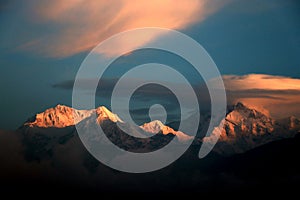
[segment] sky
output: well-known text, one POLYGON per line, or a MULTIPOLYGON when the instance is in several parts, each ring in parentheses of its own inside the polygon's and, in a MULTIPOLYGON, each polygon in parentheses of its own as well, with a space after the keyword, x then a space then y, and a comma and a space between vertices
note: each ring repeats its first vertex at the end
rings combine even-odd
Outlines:
MULTIPOLYGON (((240 88, 234 91, 245 91, 244 85, 235 81, 238 77, 249 84, 253 84, 251 77, 263 83, 255 88, 261 91, 272 90, 272 95, 282 99, 283 90, 293 90, 285 104, 293 104, 293 108, 286 109, 295 110, 299 104, 297 100, 300 72, 300 3, 295 0, 251 0, 189 0, 179 3, 171 0, 137 1, 124 0, 118 1, 91 1, 87 3, 81 0, 49 1, 39 1, 31 0, 24 2, 4 0, 0 2, 0 89, 1 93, 0 106, 1 113, 0 124, 0 129, 14 129, 22 125, 24 121, 33 115, 57 104, 65 104, 70 106, 72 101, 72 91, 70 87, 82 62, 87 55, 97 44, 115 34, 129 29, 153 26, 178 30, 186 34, 201 44, 212 58, 230 86, 236 85, 240 88), (260 75, 246 76, 249 74, 264 74, 271 75, 273 82, 265 83, 265 77, 260 75), (281 88, 279 83, 283 80, 292 84, 281 88), (269 88, 276 82, 279 88, 269 88), (274 95, 274 90, 279 92, 274 95)), ((171 56, 145 52, 137 53, 122 58, 116 66, 127 66, 148 61, 150 55, 167 64, 178 66, 186 70, 187 75, 193 79, 193 71, 188 71, 188 65, 184 61, 174 60, 171 56)), ((144 37, 140 35, 135 42, 129 43, 125 41, 120 46, 104 49, 102 53, 109 56, 113 55, 124 46, 133 45, 141 45, 147 42, 144 37)), ((279 102, 277 101, 270 107, 275 108, 279 102)), ((251 94, 247 93, 247 97, 253 94, 253 90, 251 94)))

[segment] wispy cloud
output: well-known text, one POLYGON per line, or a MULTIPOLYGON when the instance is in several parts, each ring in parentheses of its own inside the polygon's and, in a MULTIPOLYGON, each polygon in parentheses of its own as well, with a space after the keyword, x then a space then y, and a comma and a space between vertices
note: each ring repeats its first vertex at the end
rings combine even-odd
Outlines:
MULTIPOLYGON (((57 0, 49 1, 40 1, 30 0, 23 10, 30 23, 33 28, 31 33, 26 35, 36 36, 32 38, 29 37, 27 42, 19 46, 19 49, 36 52, 46 56, 55 57, 65 57, 89 50, 102 41, 114 34, 130 29, 144 27, 153 27, 151 26, 173 29, 182 29, 194 23, 203 21, 209 15, 213 13, 229 1, 209 0, 190 0, 178 2, 174 0, 155 0, 151 1, 145 0, 114 0, 110 1, 98 0, 91 1, 75 0, 67 0, 61 1, 57 0), (34 32, 34 26, 39 27, 38 36, 34 32)), ((145 36, 141 36, 135 41, 135 45, 141 45, 146 42, 145 36)), ((115 50, 122 48, 122 45, 130 45, 125 41, 117 48, 113 47, 105 51, 111 54, 115 50)))
POLYGON ((233 75, 229 75, 223 76, 223 79, 225 83, 226 88, 230 89, 231 90, 264 89, 271 90, 300 90, 300 79, 295 79, 287 77, 280 76, 276 76, 261 74, 248 74, 250 75, 239 76, 233 75))
MULTIPOLYGON (((142 87, 138 88, 136 91, 135 97, 140 101, 145 103, 150 102, 154 100, 159 99, 165 102, 173 104, 174 103, 175 94, 169 89, 160 85, 156 84, 147 84, 142 87)), ((93 92, 93 86, 97 85, 96 95, 101 98, 106 99, 104 98, 110 99, 113 91, 119 79, 113 78, 109 79, 101 79, 98 83, 96 79, 83 79, 77 80, 78 85, 80 89, 86 91, 88 95, 90 91, 93 92)), ((118 97, 121 98, 128 95, 135 84, 138 79, 127 79, 126 84, 118 85, 121 87, 117 88, 121 91, 118 97)), ((67 81, 60 82, 52 85, 53 88, 71 90, 73 90, 74 80, 69 80, 67 81)), ((183 84, 179 83, 175 84, 173 82, 173 86, 177 88, 181 88, 181 95, 184 95, 188 101, 191 97, 192 98, 188 91, 183 90, 185 89, 183 84)), ((205 92, 205 88, 201 88, 201 93, 199 87, 193 86, 199 93, 204 94, 205 92)), ((164 85, 168 85, 167 81, 164 85)))

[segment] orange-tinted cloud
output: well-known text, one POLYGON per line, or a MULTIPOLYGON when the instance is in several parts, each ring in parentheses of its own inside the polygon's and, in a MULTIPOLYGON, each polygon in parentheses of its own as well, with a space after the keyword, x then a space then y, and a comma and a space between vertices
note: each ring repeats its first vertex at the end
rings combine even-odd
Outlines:
POLYGON ((276 76, 260 74, 252 74, 248 75, 242 76, 231 75, 223 76, 224 83, 226 88, 229 103, 235 103, 240 101, 252 107, 260 109, 265 109, 269 112, 272 117, 278 118, 282 118, 287 117, 292 115, 300 117, 300 79, 298 79, 280 76, 276 76))
MULTIPOLYGON (((31 22, 37 25, 48 25, 54 29, 45 32, 37 38, 33 38, 27 43, 20 46, 20 49, 34 51, 50 57, 65 57, 91 49, 99 43, 114 34, 130 29, 145 27, 159 27, 173 29, 182 29, 194 23, 203 21, 207 16, 223 6, 225 1, 211 0, 189 0, 185 1, 165 0, 164 1, 158 0, 114 0, 110 1, 100 0, 89 1, 79 0, 55 0, 51 1, 38 1, 33 4, 32 9, 27 10, 31 22)), ((144 37, 138 37, 135 46, 147 42, 144 37)), ((121 47, 112 47, 106 50, 110 55, 114 49, 123 48, 121 47)), ((120 45, 128 45, 125 41, 120 45)))
POLYGON ((223 76, 223 80, 225 81, 225 85, 227 89, 234 90, 242 90, 258 89, 279 90, 300 90, 300 79, 295 79, 287 77, 280 76, 276 76, 261 74, 248 74, 250 75, 239 76, 233 75, 229 75, 223 76))

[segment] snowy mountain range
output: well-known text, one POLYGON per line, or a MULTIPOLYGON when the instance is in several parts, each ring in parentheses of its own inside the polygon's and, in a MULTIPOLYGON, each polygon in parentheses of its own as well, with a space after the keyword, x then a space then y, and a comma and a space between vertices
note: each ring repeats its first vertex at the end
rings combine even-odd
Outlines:
POLYGON ((177 143, 180 144, 194 139, 195 138, 179 131, 176 131, 157 120, 139 126, 131 124, 125 122, 116 115, 103 106, 90 110, 79 110, 62 105, 57 105, 56 107, 48 109, 41 113, 37 114, 26 122, 19 129, 23 136, 27 154, 30 159, 44 159, 51 155, 58 145, 66 145, 74 143, 74 140, 78 140, 78 134, 75 125, 79 128, 85 130, 87 133, 88 141, 97 141, 97 145, 106 145, 96 129, 99 124, 103 131, 110 140, 112 142, 123 149, 134 152, 150 152, 163 147, 169 143, 174 138, 177 143))
MULTIPOLYGON (((59 144, 64 144, 70 142, 77 134, 75 127, 76 123, 80 127, 86 129, 94 125, 99 124, 109 139, 121 148, 134 152, 148 152, 162 147, 169 143, 174 137, 179 144, 187 141, 194 140, 194 137, 180 131, 177 131, 157 120, 138 126, 127 123, 103 106, 90 110, 78 110, 62 105, 57 105, 56 107, 48 109, 43 112, 38 114, 29 120, 19 129, 23 134, 24 140, 27 145, 28 155, 34 158, 40 158, 48 154, 59 144)), ((295 117, 291 117, 279 120, 275 120, 263 112, 248 107, 241 103, 237 104, 228 108, 228 112, 224 120, 224 126, 220 127, 216 127, 212 134, 208 137, 196 137, 194 144, 198 145, 204 142, 209 142, 213 141, 213 137, 220 137, 213 151, 222 155, 230 155, 244 152, 273 141, 281 139, 294 137, 300 130, 300 120, 295 117)), ((208 121, 207 116, 202 118, 199 129, 200 133, 208 121)), ((96 133, 89 136, 96 140, 100 141, 96 133)))
POLYGON ((184 133, 173 129, 165 125, 159 120, 155 120, 148 123, 144 123, 143 125, 139 126, 130 125, 120 119, 118 115, 113 113, 103 106, 90 110, 78 110, 67 106, 61 105, 57 105, 56 107, 48 109, 43 112, 38 114, 24 123, 23 127, 36 128, 65 128, 73 126, 80 123, 94 123, 90 121, 95 114, 96 118, 95 124, 96 123, 102 125, 109 122, 114 123, 120 122, 119 123, 131 128, 131 129, 127 131, 136 131, 143 135, 147 136, 157 134, 167 135, 169 134, 173 135, 178 138, 179 141, 184 141, 189 140, 194 138, 184 133))

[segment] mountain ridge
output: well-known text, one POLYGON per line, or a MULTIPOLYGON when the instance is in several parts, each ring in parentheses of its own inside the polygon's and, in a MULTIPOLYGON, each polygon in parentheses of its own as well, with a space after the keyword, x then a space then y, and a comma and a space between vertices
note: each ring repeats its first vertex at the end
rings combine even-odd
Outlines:
MULTIPOLYGON (((200 144, 204 142, 211 142, 215 141, 215 137, 218 137, 218 141, 213 150, 219 154, 224 155, 229 155, 243 153, 249 150, 270 142, 281 139, 294 137, 300 130, 300 120, 293 116, 279 120, 275 120, 265 112, 261 112, 258 110, 245 105, 241 102, 239 102, 233 106, 229 107, 225 118, 223 119, 224 123, 224 127, 216 127, 210 136, 201 138, 197 138, 194 144, 200 144)), ((161 121, 157 120, 152 121, 139 126, 128 124, 118 117, 118 115, 113 113, 104 106, 89 110, 79 110, 63 105, 58 105, 53 108, 50 108, 41 113, 38 113, 33 120, 27 122, 22 126, 30 128, 28 130, 36 128, 45 128, 43 129, 56 128, 61 129, 74 126, 79 123, 89 123, 83 126, 88 127, 90 123, 96 123, 112 127, 105 127, 105 130, 115 130, 117 135, 121 131, 114 126, 121 125, 121 129, 129 131, 134 137, 152 137, 153 135, 160 134, 163 136, 171 135, 176 136, 179 142, 183 142, 193 140, 194 137, 180 131, 176 131, 172 128, 163 124, 161 121)), ((208 123, 210 120, 203 120, 208 123)), ((43 130, 42 132, 49 133, 43 130)))
MULTIPOLYGON (((47 109, 43 112, 37 114, 30 120, 24 123, 23 126, 33 128, 64 128, 76 125, 85 120, 89 118, 94 114, 96 115, 96 119, 98 124, 100 124, 107 120, 115 123, 119 122, 123 124, 127 123, 120 119, 118 115, 113 113, 108 109, 104 106, 100 106, 97 108, 89 110, 80 110, 70 107, 63 105, 59 104, 54 107, 47 109)), ((179 137, 179 140, 185 141, 194 138, 189 136, 182 132, 176 131, 172 128, 163 124, 160 120, 155 120, 150 122, 148 122, 138 127, 144 131, 153 134, 161 133, 164 135, 171 134, 179 137)))

